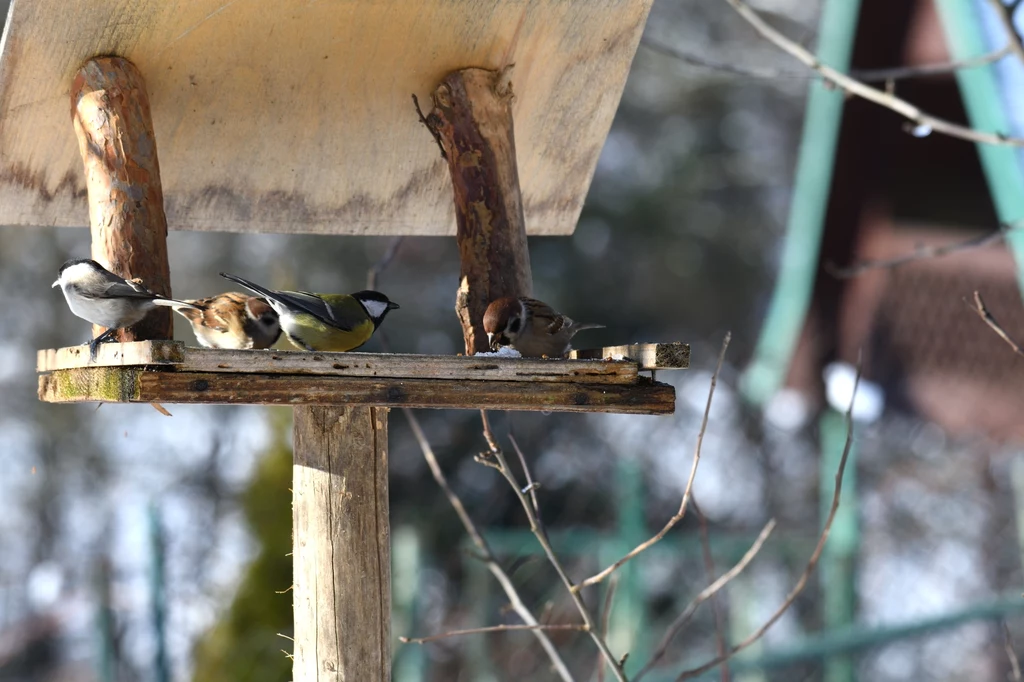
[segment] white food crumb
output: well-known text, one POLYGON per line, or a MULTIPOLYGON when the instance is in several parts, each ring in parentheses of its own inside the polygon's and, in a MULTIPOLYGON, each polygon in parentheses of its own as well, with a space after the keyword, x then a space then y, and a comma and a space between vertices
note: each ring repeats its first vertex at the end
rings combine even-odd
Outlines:
POLYGON ((472 357, 499 357, 518 358, 522 357, 520 353, 511 346, 501 346, 498 351, 494 352, 477 353, 472 357))

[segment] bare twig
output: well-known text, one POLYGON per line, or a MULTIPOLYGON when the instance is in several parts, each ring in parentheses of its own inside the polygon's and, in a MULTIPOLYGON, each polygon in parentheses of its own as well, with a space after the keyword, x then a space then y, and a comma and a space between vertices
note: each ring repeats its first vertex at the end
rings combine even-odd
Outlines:
POLYGON ((1006 233, 1013 228, 1002 227, 994 231, 962 241, 937 246, 933 245, 922 246, 906 254, 888 259, 871 260, 861 261, 845 267, 840 267, 830 262, 825 264, 825 270, 838 279, 847 279, 852 278, 871 270, 895 268, 905 264, 920 260, 940 257, 954 253, 983 247, 1004 240, 1006 233))
POLYGON ((615 658, 602 635, 596 626, 595 620, 566 571, 564 565, 553 549, 546 532, 540 522, 529 498, 512 472, 504 455, 495 438, 487 417, 486 410, 481 410, 484 435, 490 448, 488 454, 493 460, 492 467, 498 470, 510 485, 524 510, 530 525, 530 529, 544 550, 545 554, 569 593, 586 626, 587 631, 611 668, 614 676, 620 682, 628 682, 621 663, 615 658))
POLYGON ((507 624, 449 631, 435 635, 416 638, 399 637, 400 642, 410 644, 422 644, 441 640, 453 637, 500 632, 521 631, 586 631, 586 626, 582 624, 535 624, 531 625, 507 624))
MULTIPOLYGON (((737 564, 702 591, 693 599, 669 627, 651 658, 634 678, 632 682, 639 682, 664 656, 671 642, 676 635, 692 617, 700 605, 709 599, 740 574, 757 555, 776 526, 775 520, 771 519, 764 527, 752 545, 737 564)), ((728 651, 725 658, 729 657, 728 651)))
POLYGON ((381 258, 368 270, 367 277, 367 289, 371 290, 375 290, 377 286, 377 280, 379 276, 391 263, 396 256, 404 240, 404 236, 396 236, 391 241, 381 258))
POLYGON ((1024 350, 1015 342, 995 319, 985 305, 978 291, 973 292, 974 305, 971 307, 988 326, 1001 338, 1008 344, 1017 355, 1024 356, 1024 350))
POLYGON ((761 638, 770 627, 775 624, 789 608, 804 589, 819 560, 840 503, 843 477, 853 441, 853 422, 852 413, 854 401, 861 377, 861 363, 859 359, 850 404, 846 412, 847 435, 835 480, 834 492, 830 510, 816 546, 802 574, 779 608, 768 618, 764 624, 748 637, 730 649, 725 656, 720 656, 696 668, 685 670, 676 677, 677 682, 697 676, 719 665, 761 638))
POLYGON ((527 485, 523 491, 529 491, 530 499, 540 522, 540 513, 536 490, 539 486, 533 480, 524 455, 511 431, 508 435, 509 439, 513 446, 521 465, 527 485))
POLYGON ((724 0, 763 37, 820 75, 829 83, 849 94, 857 96, 892 110, 915 124, 914 134, 922 136, 935 132, 974 142, 997 145, 1024 146, 1024 139, 1009 136, 1004 134, 976 130, 926 113, 916 106, 890 93, 867 85, 822 63, 810 52, 769 25, 743 0, 724 0))
POLYGON ((1001 623, 1004 636, 1004 647, 1011 666, 1011 679, 1015 682, 1021 682, 1022 678, 1021 669, 1019 659, 1014 649, 1012 638, 1009 628, 1005 620, 1001 623))
POLYGON ((447 154, 444 148, 441 136, 430 124, 430 123, 423 113, 416 95, 412 93, 412 98, 419 120, 429 131, 437 144, 443 159, 447 160, 447 154))
MULTIPOLYGON (((552 642, 543 629, 536 628, 540 623, 523 601, 508 575, 497 561, 487 541, 477 528, 461 500, 450 486, 417 417, 411 409, 403 407, 403 413, 407 420, 435 480, 445 495, 477 550, 479 559, 487 568, 504 591, 512 608, 526 625, 534 628, 532 632, 547 655, 555 672, 563 682, 575 682, 574 678, 552 642)), ((399 245, 394 241, 376 267, 372 276, 374 285, 379 275, 391 262, 399 245)), ((380 334, 382 346, 387 350, 388 346, 386 336, 380 334)), ((368 272, 368 281, 371 276, 368 272)))
POLYGON ((695 447, 694 457, 689 476, 678 511, 668 521, 658 533, 640 544, 628 553, 600 572, 584 580, 575 587, 574 591, 578 591, 584 587, 598 584, 631 559, 645 551, 663 538, 685 515, 692 492, 692 487, 700 457, 703 440, 706 430, 714 392, 723 363, 725 354, 731 339, 731 332, 727 332, 723 340, 717 362, 716 368, 712 376, 708 397, 695 447))
MULTIPOLYGON (((615 592, 618 584, 618 576, 614 576, 609 582, 605 595, 601 613, 601 632, 603 637, 607 640, 609 633, 611 612, 613 604, 615 592)), ((606 666, 603 657, 599 655, 597 663, 597 671, 596 678, 597 682, 605 682, 605 678, 606 666)))
MULTIPOLYGON (((415 415, 411 409, 403 408, 403 413, 407 419, 435 480, 446 496, 480 554, 481 560, 501 586, 513 609, 527 626, 539 626, 537 619, 523 602, 507 574, 496 560, 489 545, 472 520, 459 497, 451 488, 415 415)), ((573 677, 554 645, 543 630, 534 628, 533 633, 549 657, 555 670, 564 682, 573 682, 573 677)))
POLYGON ((1014 24, 1013 17, 1015 11, 1019 3, 1015 1, 1009 5, 1004 5, 1002 0, 989 0, 989 3, 995 11, 999 20, 1003 27, 1009 41, 1010 47, 1024 66, 1024 43, 1021 36, 1017 31, 1014 24))
MULTIPOLYGON (((693 508, 698 520, 703 559, 707 579, 713 582, 715 578, 715 570, 713 554, 711 549, 707 519, 703 513, 695 497, 692 500, 693 508)), ((711 596, 710 601, 714 624, 717 656, 724 656, 727 651, 727 645, 724 633, 724 616, 720 603, 716 596, 711 596)), ((728 659, 721 666, 721 682, 729 682, 730 675, 728 659)))
MULTIPOLYGON (((1007 45, 1000 49, 979 56, 961 60, 904 67, 897 67, 874 69, 851 70, 848 76, 864 83, 895 81, 914 78, 947 75, 959 70, 980 67, 1000 60, 1012 52, 1012 45, 1007 45)), ((642 45, 651 50, 674 58, 691 65, 740 76, 765 79, 795 79, 812 80, 820 77, 816 74, 810 74, 753 66, 738 66, 729 62, 712 59, 704 55, 660 42, 645 35, 641 41, 642 45)))

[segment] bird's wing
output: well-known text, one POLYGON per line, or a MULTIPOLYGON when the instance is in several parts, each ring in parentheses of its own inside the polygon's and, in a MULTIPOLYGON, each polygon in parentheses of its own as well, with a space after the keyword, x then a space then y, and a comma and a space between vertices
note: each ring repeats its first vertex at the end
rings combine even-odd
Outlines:
POLYGON ((237 276, 226 273, 219 273, 222 277, 238 283, 271 301, 275 301, 286 307, 298 312, 304 312, 313 316, 328 325, 344 331, 352 331, 353 327, 351 324, 347 325, 336 319, 329 306, 318 295, 308 292, 273 291, 237 276))
POLYGON ((530 298, 521 299, 531 312, 536 324, 548 334, 554 335, 560 331, 563 327, 572 325, 572 320, 554 310, 551 306, 539 300, 530 298))
POLYGON ((153 299, 159 297, 140 283, 126 280, 111 273, 98 273, 104 281, 92 291, 92 298, 122 298, 153 299))

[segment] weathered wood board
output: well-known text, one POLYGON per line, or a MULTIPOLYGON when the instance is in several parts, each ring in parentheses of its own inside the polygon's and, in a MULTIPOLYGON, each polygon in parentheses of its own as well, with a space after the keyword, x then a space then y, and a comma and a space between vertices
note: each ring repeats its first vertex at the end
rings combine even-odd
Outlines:
POLYGON ((39 375, 38 394, 40 400, 53 403, 104 402, 307 405, 335 405, 453 409, 488 409, 571 412, 606 412, 630 414, 672 414, 675 406, 675 391, 673 386, 640 377, 635 384, 601 384, 507 381, 480 381, 295 375, 287 374, 230 374, 155 370, 135 367, 85 367, 59 370, 39 375))
POLYGON ((595 349, 577 349, 570 351, 568 358, 574 360, 585 360, 632 361, 638 364, 640 370, 683 369, 689 368, 690 352, 689 344, 678 342, 670 343, 642 343, 607 347, 595 349))
POLYGON ((480 356, 449 356, 347 352, 343 353, 267 350, 224 350, 188 347, 177 341, 148 341, 121 344, 111 343, 99 345, 95 359, 91 359, 86 345, 37 351, 37 371, 42 372, 83 367, 172 366, 179 371, 223 373, 248 373, 462 380, 480 381, 487 380, 528 382, 565 382, 633 384, 638 380, 638 365, 629 361, 573 361, 480 356))
POLYGON ((424 104, 444 74, 469 65, 495 69, 513 61, 515 140, 529 234, 572 234, 613 116, 652 0, 319 0, 75 0, 14 0, 0 55, 0 224, 87 226, 88 218, 82 167, 71 122, 69 92, 73 76, 84 61, 96 55, 115 54, 129 58, 143 73, 150 97, 170 229, 289 233, 453 235, 455 226, 450 180, 433 138, 418 120, 409 95, 416 93, 424 104))

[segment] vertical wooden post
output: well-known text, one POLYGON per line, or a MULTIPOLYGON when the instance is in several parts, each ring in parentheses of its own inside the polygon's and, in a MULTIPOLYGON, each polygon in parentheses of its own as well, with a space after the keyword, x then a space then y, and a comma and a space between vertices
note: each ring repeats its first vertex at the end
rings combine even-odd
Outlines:
POLYGON ((453 72, 446 76, 432 94, 433 109, 424 121, 442 147, 447 159, 453 183, 461 264, 461 280, 457 295, 456 309, 463 329, 467 354, 484 351, 489 347, 482 325, 483 315, 490 301, 505 296, 529 296, 532 292, 532 281, 523 208, 516 161, 512 111, 513 94, 509 78, 511 66, 501 71, 469 68, 453 72))
POLYGON ((293 673, 294 682, 391 682, 390 616, 391 592, 386 408, 330 406, 303 406, 294 408, 293 528, 294 606, 295 631, 293 673))
MULTIPOLYGON (((93 258, 115 273, 129 279, 140 278, 151 291, 167 296, 171 295, 166 239, 167 231, 155 138, 145 83, 137 68, 128 60, 118 57, 100 57, 89 60, 77 73, 71 88, 71 113, 84 164, 89 203, 93 258)), ((160 306, 134 327, 119 332, 118 341, 169 339, 172 331, 171 310, 160 306)))

